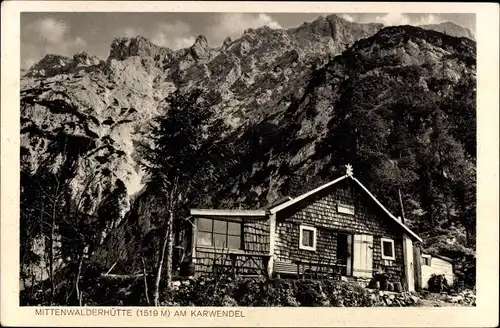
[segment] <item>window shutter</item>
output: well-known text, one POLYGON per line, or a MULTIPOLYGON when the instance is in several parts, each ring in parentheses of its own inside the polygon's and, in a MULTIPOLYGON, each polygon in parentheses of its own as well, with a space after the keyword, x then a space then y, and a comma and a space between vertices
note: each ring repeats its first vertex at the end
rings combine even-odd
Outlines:
POLYGON ((360 277, 372 277, 373 265, 373 235, 354 235, 353 246, 353 276, 360 277))

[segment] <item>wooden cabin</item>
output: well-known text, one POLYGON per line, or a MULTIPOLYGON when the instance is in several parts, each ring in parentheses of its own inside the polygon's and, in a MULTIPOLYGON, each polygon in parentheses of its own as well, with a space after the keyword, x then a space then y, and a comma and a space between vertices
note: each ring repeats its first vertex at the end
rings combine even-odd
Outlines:
POLYGON ((414 290, 413 242, 421 242, 420 238, 395 216, 388 211, 362 183, 353 176, 351 167, 347 166, 347 174, 295 198, 284 198, 261 209, 245 210, 191 209, 192 223, 191 246, 191 255, 188 260, 192 263, 195 275, 217 274, 223 272, 234 274, 246 274, 288 277, 303 277, 309 275, 317 275, 337 277, 343 276, 369 280, 375 273, 385 272, 398 279, 410 290, 414 290))

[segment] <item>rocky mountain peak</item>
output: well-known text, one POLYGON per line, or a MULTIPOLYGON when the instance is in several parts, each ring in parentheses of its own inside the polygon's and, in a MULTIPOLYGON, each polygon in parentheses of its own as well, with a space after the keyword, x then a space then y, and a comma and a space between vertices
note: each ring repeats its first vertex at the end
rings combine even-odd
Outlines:
POLYGON ((194 45, 198 44, 206 47, 208 46, 208 42, 205 36, 201 35, 198 35, 195 40, 195 41, 194 45))
POLYGON ((230 37, 226 37, 223 42, 221 47, 222 49, 226 49, 230 46, 232 42, 232 38, 230 37))
POLYGON ((375 43, 386 47, 405 43, 411 40, 419 40, 424 41, 428 44, 432 44, 436 46, 447 48, 448 47, 452 47, 458 51, 463 52, 469 52, 475 55, 476 44, 474 41, 449 35, 433 30, 415 26, 407 25, 402 26, 393 26, 382 29, 371 37, 358 42, 358 46, 366 46, 371 43, 375 43))
POLYGON ((27 77, 48 76, 59 74, 66 70, 71 63, 71 58, 65 56, 54 54, 47 54, 37 63, 30 68, 26 74, 27 77))
POLYGON ((73 56, 73 61, 76 66, 91 66, 98 65, 102 62, 101 61, 97 56, 93 56, 89 55, 86 51, 81 51, 83 52, 78 53, 73 56))
POLYGON ((41 60, 30 68, 25 75, 27 77, 51 77, 60 74, 66 74, 71 73, 78 69, 100 65, 103 62, 98 57, 89 55, 85 50, 76 54, 71 58, 60 55, 48 54, 41 60))
POLYGON ((335 32, 339 25, 349 24, 347 21, 334 14, 326 16, 320 16, 312 22, 306 22, 299 26, 296 31, 303 33, 312 33, 321 36, 331 36, 335 34, 335 32))
POLYGON ((150 57, 154 58, 158 56, 170 54, 172 53, 172 50, 157 45, 153 43, 148 39, 140 35, 133 38, 123 37, 115 38, 111 44, 110 54, 109 55, 108 60, 113 59, 119 60, 123 60, 129 57, 135 56, 146 57, 150 57))
POLYGON ((66 56, 55 54, 46 54, 38 64, 43 65, 52 65, 59 66, 57 65, 63 66, 68 62, 70 61, 70 58, 66 56))
POLYGON ((331 54, 338 54, 344 51, 356 41, 365 38, 374 34, 384 27, 382 24, 363 24, 350 22, 334 14, 326 16, 321 16, 311 22, 306 22, 295 28, 288 29, 286 33, 299 44, 301 49, 308 51, 324 52, 331 54))
MULTIPOLYGON (((407 25, 386 27, 370 37, 357 42, 345 52, 344 67, 354 69, 364 68, 368 70, 383 61, 387 66, 420 66, 425 65, 434 69, 428 74, 432 75, 437 71, 441 72, 440 78, 445 77, 451 81, 458 81, 461 76, 472 74, 475 69, 476 55, 476 43, 468 38, 458 38, 435 31, 407 25), (462 62, 468 65, 458 64, 462 62)), ((334 59, 339 62, 340 57, 334 59)))
POLYGON ((207 58, 210 50, 208 44, 208 42, 205 36, 201 35, 198 35, 196 39, 194 44, 190 47, 192 57, 196 60, 205 59, 207 58))
POLYGON ((437 31, 447 35, 458 37, 465 37, 475 41, 475 37, 473 33, 469 29, 452 22, 444 22, 437 24, 433 24, 421 25, 422 28, 437 31))

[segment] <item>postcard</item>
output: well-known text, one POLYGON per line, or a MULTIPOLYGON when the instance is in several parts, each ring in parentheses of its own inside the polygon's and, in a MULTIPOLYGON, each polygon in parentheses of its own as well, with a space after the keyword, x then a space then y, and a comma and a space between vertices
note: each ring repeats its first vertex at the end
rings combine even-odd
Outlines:
POLYGON ((12 1, 2 3, 1 219, 1 322, 8 326, 298 326, 466 327, 498 325, 498 4, 450 3, 216 2, 12 1))

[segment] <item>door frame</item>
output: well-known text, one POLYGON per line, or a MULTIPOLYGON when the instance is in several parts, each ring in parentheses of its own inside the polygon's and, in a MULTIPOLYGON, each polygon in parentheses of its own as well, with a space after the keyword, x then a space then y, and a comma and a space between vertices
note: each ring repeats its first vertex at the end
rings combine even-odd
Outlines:
MULTIPOLYGON (((347 246, 347 251, 348 253, 346 259, 346 276, 352 276, 353 272, 353 251, 354 253, 353 244, 353 233, 348 232, 344 231, 338 231, 337 234, 337 238, 336 243, 337 241, 336 255, 338 255, 339 240, 338 236, 340 235, 344 235, 348 238, 346 238, 347 246)), ((337 256, 337 261, 339 260, 337 256)))

